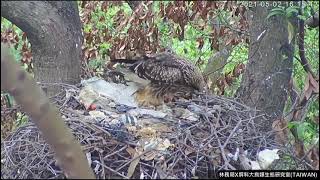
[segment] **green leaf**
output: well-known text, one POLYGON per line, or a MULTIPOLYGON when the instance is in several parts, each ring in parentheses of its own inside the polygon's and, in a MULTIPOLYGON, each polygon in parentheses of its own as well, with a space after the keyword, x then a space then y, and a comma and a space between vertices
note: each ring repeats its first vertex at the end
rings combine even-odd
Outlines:
POLYGON ((29 67, 28 66, 26 63, 22 63, 24 64, 22 65, 25 70, 29 67))
POLYGON ((290 7, 286 9, 286 17, 290 17, 294 14, 292 13, 298 13, 298 7, 294 6, 292 7, 290 7))
POLYGON ((289 44, 290 44, 294 36, 294 28, 292 24, 288 21, 288 36, 289 44))
POLYGON ((20 114, 20 116, 18 118, 18 126, 22 125, 28 122, 28 116, 20 114))
POLYGON ((9 95, 11 94, 5 93, 4 94, 4 95, 8 102, 8 107, 12 107, 15 103, 13 96, 9 95))
POLYGON ((304 123, 301 123, 297 128, 297 133, 299 138, 303 138, 305 133, 306 127, 304 123))
POLYGON ((302 15, 298 15, 297 17, 302 20, 304 21, 308 20, 306 19, 308 18, 302 15))
POLYGON ((294 128, 298 126, 298 123, 296 122, 288 122, 288 128, 290 129, 294 128))
POLYGON ((274 10, 273 8, 269 14, 268 13, 267 19, 268 19, 273 16, 278 15, 284 15, 285 14, 285 10, 282 8, 274 8, 274 10))
POLYGON ((84 27, 84 32, 89 32, 92 28, 93 27, 89 24, 85 26, 84 27))
POLYGON ((101 44, 100 47, 102 49, 107 50, 111 48, 111 44, 105 42, 101 44))
POLYGON ((123 3, 123 5, 121 9, 123 10, 126 15, 127 13, 127 15, 132 13, 132 9, 130 7, 127 3, 123 3))

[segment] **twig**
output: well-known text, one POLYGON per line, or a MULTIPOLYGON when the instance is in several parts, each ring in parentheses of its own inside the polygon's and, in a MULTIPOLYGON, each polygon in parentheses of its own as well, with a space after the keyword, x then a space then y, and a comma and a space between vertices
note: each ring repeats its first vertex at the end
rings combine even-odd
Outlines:
POLYGON ((120 152, 127 148, 127 145, 124 146, 117 151, 113 152, 114 153, 109 154, 102 159, 105 160, 109 157, 119 153, 120 152))
POLYGON ((125 167, 125 166, 129 164, 133 161, 139 158, 149 152, 153 151, 155 149, 151 149, 144 151, 144 152, 137 156, 133 158, 129 161, 120 167, 119 168, 118 167, 116 171, 118 171, 125 167))
POLYGON ((233 129, 229 136, 228 137, 222 147, 224 149, 228 143, 230 139, 239 127, 242 122, 240 119, 237 124, 233 129))
POLYGON ((217 134, 216 130, 214 130, 214 133, 217 139, 218 143, 221 153, 223 159, 226 164, 226 166, 232 169, 232 170, 236 170, 235 169, 232 165, 230 165, 228 160, 227 159, 224 151, 224 147, 222 146, 219 138, 217 134))
POLYGON ((99 162, 96 163, 98 163, 110 171, 114 173, 115 173, 123 178, 128 179, 130 179, 128 177, 118 172, 118 171, 111 168, 107 166, 106 165, 99 162))
MULTIPOLYGON (((306 72, 311 74, 313 78, 317 78, 315 74, 312 70, 305 55, 304 38, 304 20, 300 19, 299 20, 299 31, 298 42, 299 52, 300 60, 302 61, 299 61, 303 67, 303 68, 306 72)), ((302 10, 300 6, 299 11, 299 15, 302 15, 302 10)), ((302 3, 301 4, 302 6, 302 3)))

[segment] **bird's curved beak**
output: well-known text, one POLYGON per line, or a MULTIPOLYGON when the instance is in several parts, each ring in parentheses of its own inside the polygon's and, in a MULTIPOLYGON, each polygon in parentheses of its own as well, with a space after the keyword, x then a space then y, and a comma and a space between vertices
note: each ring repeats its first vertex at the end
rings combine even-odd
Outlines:
POLYGON ((201 92, 205 94, 211 94, 211 92, 207 84, 205 84, 202 91, 201 92))

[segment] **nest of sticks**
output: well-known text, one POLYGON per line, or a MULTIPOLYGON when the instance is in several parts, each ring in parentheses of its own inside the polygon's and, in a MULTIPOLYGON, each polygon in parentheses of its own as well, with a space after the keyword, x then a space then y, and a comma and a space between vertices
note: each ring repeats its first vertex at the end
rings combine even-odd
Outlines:
MULTIPOLYGON (((290 155, 289 147, 283 147, 273 140, 273 133, 260 132, 263 126, 264 115, 258 115, 256 111, 231 99, 214 96, 198 96, 190 100, 178 101, 168 105, 167 117, 157 118, 150 116, 135 117, 137 122, 145 120, 150 122, 144 124, 142 128, 155 129, 160 126, 151 126, 157 123, 165 127, 166 131, 157 132, 149 139, 149 143, 155 139, 166 139, 163 144, 168 144, 163 148, 155 148, 144 146, 142 138, 151 137, 144 134, 139 134, 137 129, 130 131, 129 126, 121 121, 117 123, 105 123, 120 119, 129 111, 116 107, 111 107, 107 110, 110 116, 103 119, 91 118, 83 107, 79 105, 75 97, 79 92, 79 88, 68 85, 58 84, 64 90, 50 99, 56 104, 74 136, 78 139, 97 178, 184 178, 214 178, 219 170, 230 170, 245 169, 241 163, 241 154, 246 153, 246 157, 256 161, 257 152, 266 148, 272 149, 277 148, 290 155), (174 108, 186 109, 198 119, 192 120, 183 117, 174 108)), ((31 121, 16 130, 1 143, 1 178, 66 178, 54 159, 54 153, 45 141, 36 126, 31 121)), ((131 128, 137 126, 137 123, 130 126, 131 128)))

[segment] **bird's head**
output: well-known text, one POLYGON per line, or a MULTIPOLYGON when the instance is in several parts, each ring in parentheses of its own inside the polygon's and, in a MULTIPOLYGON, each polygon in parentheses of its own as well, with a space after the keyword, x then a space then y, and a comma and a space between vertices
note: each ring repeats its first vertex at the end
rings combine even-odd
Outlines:
POLYGON ((208 94, 209 92, 209 88, 206 83, 203 83, 202 86, 203 87, 200 91, 203 93, 208 94))
POLYGON ((207 83, 206 82, 205 78, 202 76, 198 76, 200 77, 197 81, 198 90, 202 93, 208 94, 209 92, 209 88, 207 83))

